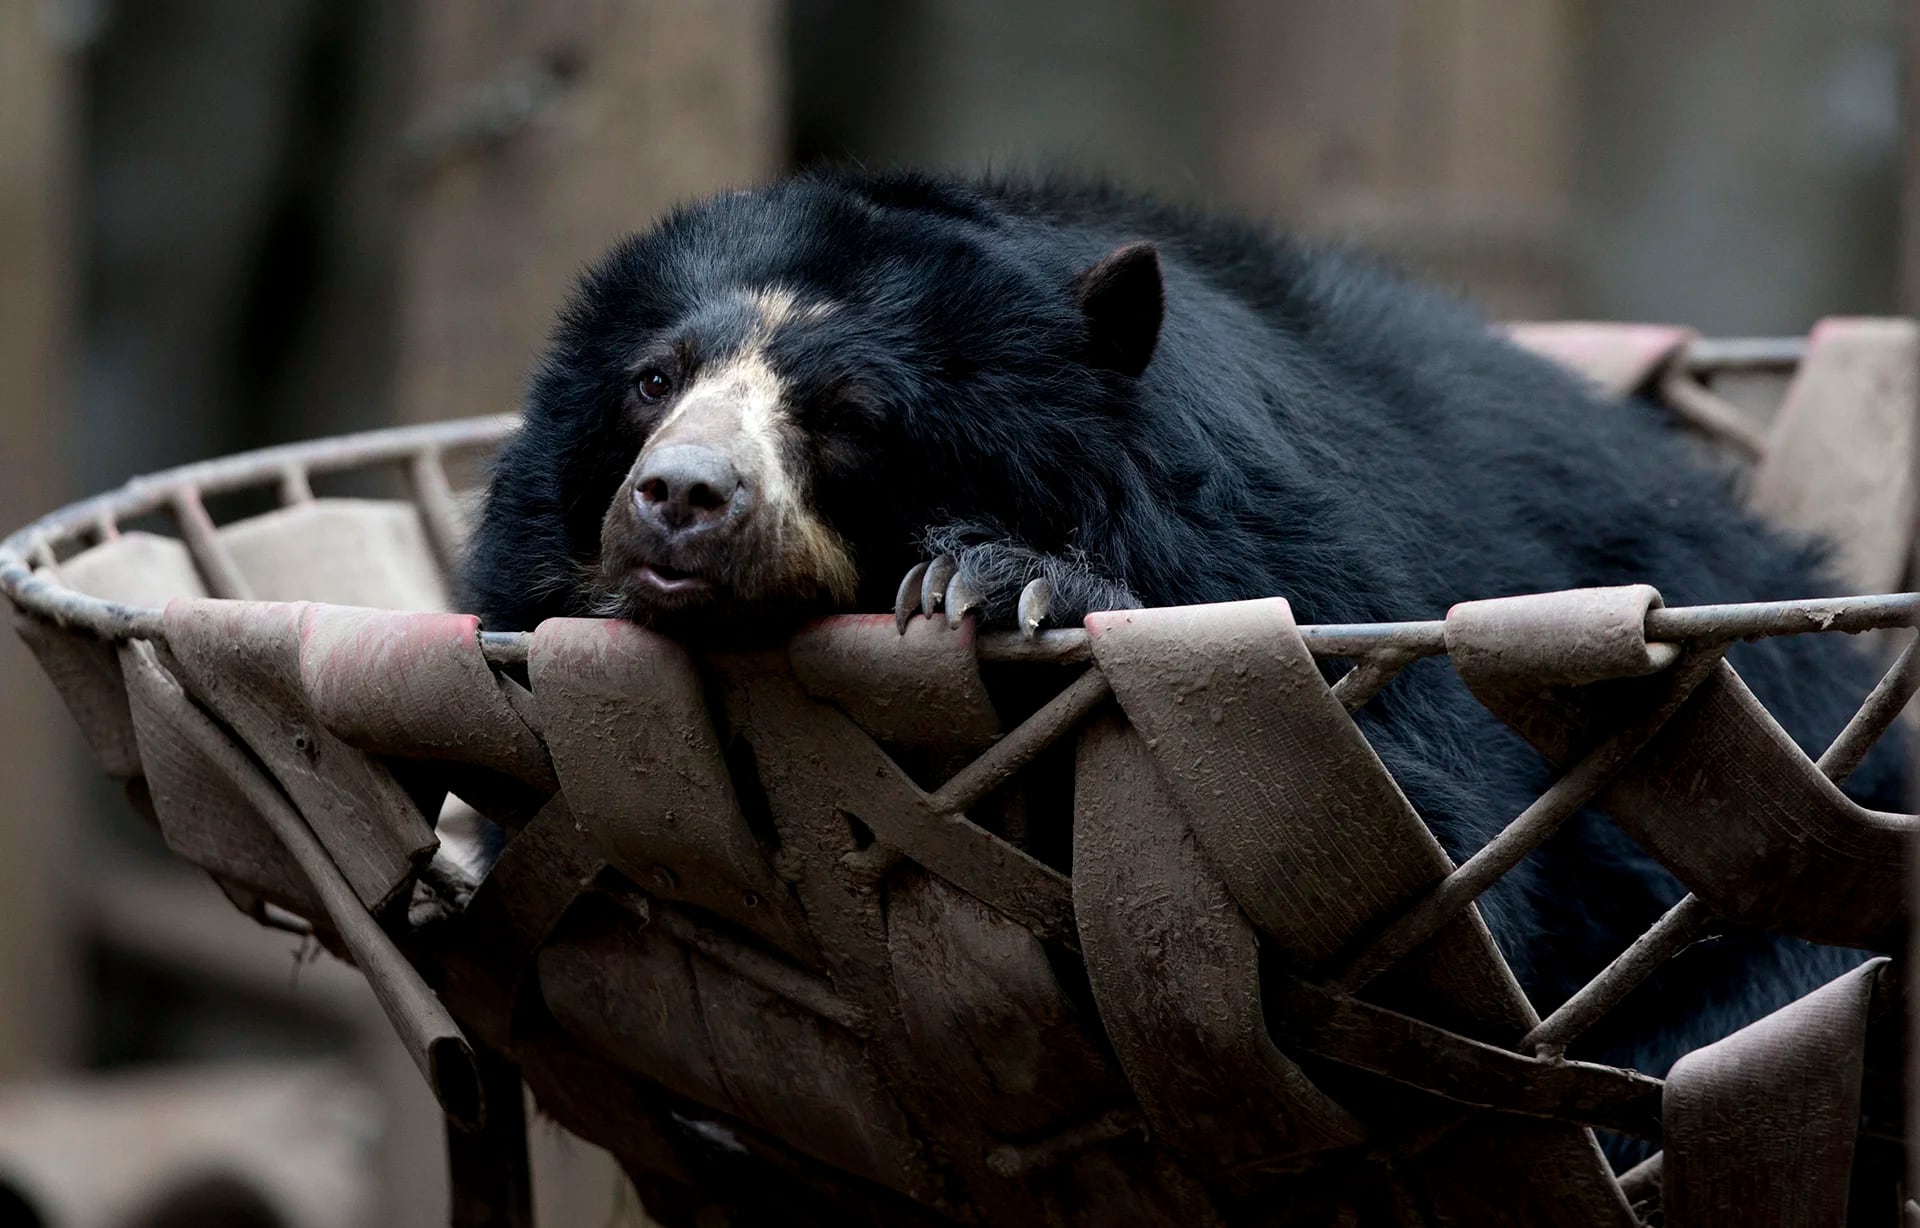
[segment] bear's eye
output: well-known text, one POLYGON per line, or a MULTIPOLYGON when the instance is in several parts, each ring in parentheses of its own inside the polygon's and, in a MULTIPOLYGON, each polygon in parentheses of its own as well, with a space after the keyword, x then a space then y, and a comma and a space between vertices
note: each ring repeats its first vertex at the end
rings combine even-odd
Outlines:
POLYGON ((674 387, 672 379, 664 372, 657 368, 650 368, 639 373, 634 379, 633 386, 637 395, 642 401, 650 403, 659 401, 670 395, 674 387))

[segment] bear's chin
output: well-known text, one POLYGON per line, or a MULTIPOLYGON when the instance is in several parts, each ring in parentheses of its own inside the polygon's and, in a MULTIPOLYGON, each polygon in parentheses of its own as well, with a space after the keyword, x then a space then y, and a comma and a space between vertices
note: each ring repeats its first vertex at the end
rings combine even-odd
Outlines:
POLYGON ((824 615, 846 612, 823 600, 788 597, 745 599, 716 583, 696 594, 690 591, 659 594, 627 588, 594 604, 593 615, 622 620, 694 646, 718 649, 757 649, 782 645, 809 622, 824 615))

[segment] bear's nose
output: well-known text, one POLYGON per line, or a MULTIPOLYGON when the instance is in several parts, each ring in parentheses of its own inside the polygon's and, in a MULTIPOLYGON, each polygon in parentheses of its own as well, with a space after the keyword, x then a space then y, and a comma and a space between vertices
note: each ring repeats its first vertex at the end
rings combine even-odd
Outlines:
POLYGON ((720 522, 741 502, 742 484, 736 467, 722 451, 703 445, 683 444, 660 448, 642 469, 632 493, 636 511, 641 518, 671 531, 683 531, 720 522))

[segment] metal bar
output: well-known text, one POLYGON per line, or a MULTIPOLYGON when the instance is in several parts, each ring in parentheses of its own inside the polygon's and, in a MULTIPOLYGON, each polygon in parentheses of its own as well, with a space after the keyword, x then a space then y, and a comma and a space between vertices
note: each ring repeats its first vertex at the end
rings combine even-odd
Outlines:
POLYGON ((211 494, 257 484, 276 476, 288 464, 299 464, 311 474, 402 462, 424 448, 434 447, 446 452, 465 452, 495 445, 506 437, 517 422, 517 415, 501 415, 355 433, 252 451, 195 463, 146 477, 135 477, 122 490, 135 495, 154 485, 173 486, 186 483, 211 494))
POLYGON ((1702 384, 1681 364, 1668 367, 1659 384, 1659 396, 1677 415, 1694 427, 1739 449, 1750 460, 1756 461, 1765 454, 1766 434, 1731 403, 1716 395, 1702 384))
POLYGON ((504 1058, 483 1049, 476 1054, 482 1094, 487 1106, 484 1124, 468 1129, 449 1120, 447 1136, 451 1228, 533 1228, 531 1167, 528 1152, 523 1085, 519 1068, 504 1058))
POLYGON ((1070 685, 958 772, 928 798, 929 805, 939 814, 960 815, 998 787, 1064 735, 1113 694, 1108 682, 1097 669, 1089 669, 1070 685))
POLYGON ((316 499, 309 481, 309 476, 304 466, 297 464, 288 464, 281 469, 279 479, 279 497, 282 505, 292 505, 312 502, 316 499))
POLYGON ((1740 639, 1753 640, 1791 634, 1832 631, 1854 633, 1920 626, 1920 593, 1909 592, 1838 598, 1696 606, 1650 610, 1648 624, 1665 638, 1687 641, 1740 639))
POLYGON ((1689 893, 1590 981, 1528 1033, 1515 1047, 1522 1052, 1532 1050, 1542 1057, 1555 1056, 1648 977, 1657 968, 1696 939, 1716 917, 1712 910, 1695 896, 1689 893))
POLYGON ((1920 618, 1920 592, 1835 598, 1650 609, 1646 624, 1647 639, 1695 644, 1757 639, 1789 634, 1832 631, 1853 633, 1899 627, 1913 627, 1920 618))
MULTIPOLYGON (((863 1037, 870 1032, 871 1022, 862 1006, 840 995, 826 979, 808 973, 786 961, 744 943, 700 922, 673 906, 652 899, 645 915, 676 941, 781 998, 794 1003, 863 1037)), ((639 910, 623 898, 622 905, 637 915, 639 910)))
POLYGON ((328 917, 448 1117, 469 1128, 477 1128, 486 1116, 481 1078, 473 1050, 441 1002, 366 909, 316 835, 273 780, 188 697, 173 676, 159 665, 150 646, 138 645, 120 654, 124 669, 144 675, 153 701, 163 709, 165 719, 241 791, 309 880, 328 917))
POLYGON ((1444 619, 1413 622, 1389 622, 1361 624, 1302 625, 1299 631, 1309 650, 1315 657, 1366 657, 1385 651, 1404 651, 1414 658, 1444 654, 1446 650, 1444 619))
POLYGON ((1481 849, 1437 885, 1327 983, 1335 989, 1353 993, 1432 937, 1502 876, 1548 839, 1566 820, 1593 798, 1659 731, 1704 679, 1720 664, 1721 653, 1709 649, 1683 660, 1666 675, 1667 685, 1653 708, 1600 742, 1481 849))
MULTIPOLYGON (((1092 659, 1089 635, 1082 629, 1057 629, 1044 632, 1030 639, 1015 632, 989 632, 978 637, 976 655, 980 661, 1063 665, 1090 664, 1092 659)), ((496 666, 526 664, 530 648, 530 634, 525 632, 483 632, 481 636, 483 653, 488 661, 496 666)))
POLYGON ((1776 337, 1770 338, 1697 339, 1682 353, 1681 361, 1696 373, 1709 375, 1730 372, 1792 372, 1804 358, 1808 342, 1802 337, 1776 337))
POLYGON ((415 454, 407 465, 410 487, 435 554, 450 585, 460 568, 461 518, 454 493, 445 471, 442 455, 438 448, 426 448, 415 454))
POLYGON ((1332 688, 1332 694, 1345 707, 1349 714, 1359 711, 1415 658, 1405 652, 1388 650, 1363 659, 1351 670, 1337 681, 1332 688))
POLYGON ((1528 1057, 1282 974, 1262 978, 1267 998, 1266 1019, 1283 1051, 1302 1051, 1358 1068, 1469 1107, 1590 1125, 1638 1137, 1659 1139, 1662 1081, 1635 1072, 1592 1063, 1528 1057))
POLYGON ((110 643, 135 639, 161 640, 164 634, 162 614, 158 610, 102 600, 70 590, 43 573, 34 570, 18 557, 0 559, 0 586, 24 613, 60 627, 84 631, 110 643))
POLYGON ((524 666, 529 662, 531 634, 524 632, 493 632, 481 631, 480 636, 482 654, 489 663, 497 667, 506 666, 524 666))
POLYGON ((173 490, 170 501, 185 542, 211 596, 218 598, 249 600, 255 595, 217 534, 217 529, 201 500, 199 490, 189 486, 173 490))
POLYGON ((1843 782, 1857 767, 1880 737, 1894 722, 1920 687, 1920 634, 1907 643, 1895 662, 1867 696, 1862 705, 1817 761, 1816 766, 1836 784, 1843 782))

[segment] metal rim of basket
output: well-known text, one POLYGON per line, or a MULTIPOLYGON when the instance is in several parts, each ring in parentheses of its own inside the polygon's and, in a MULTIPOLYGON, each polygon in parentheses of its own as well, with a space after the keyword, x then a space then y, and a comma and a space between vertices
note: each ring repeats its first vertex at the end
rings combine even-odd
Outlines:
MULTIPOLYGON (((422 425, 389 428, 255 450, 136 477, 115 490, 78 501, 42 517, 0 541, 0 589, 25 614, 111 642, 165 639, 162 610, 107 600, 70 589, 58 577, 59 548, 113 540, 123 520, 169 512, 213 596, 246 596, 200 497, 274 485, 284 506, 313 500, 310 475, 403 465, 430 539, 450 573, 456 563, 458 514, 444 468, 445 457, 486 453, 512 432, 518 415, 504 414, 422 425)), ((1707 644, 1808 632, 1860 632, 1920 624, 1920 592, 1654 609, 1648 614, 1647 637, 1652 642, 1707 644)), ((1414 659, 1446 653, 1443 618, 1419 621, 1300 626, 1308 647, 1316 657, 1414 659)), ((1674 367, 1699 381, 1724 373, 1790 371, 1804 352, 1804 341, 1792 339, 1696 340, 1674 367)), ((1090 659, 1086 632, 1061 628, 1028 639, 1012 632, 981 635, 977 649, 982 660, 1075 663, 1090 659)), ((484 654, 497 665, 525 662, 531 633, 481 631, 484 654)))

